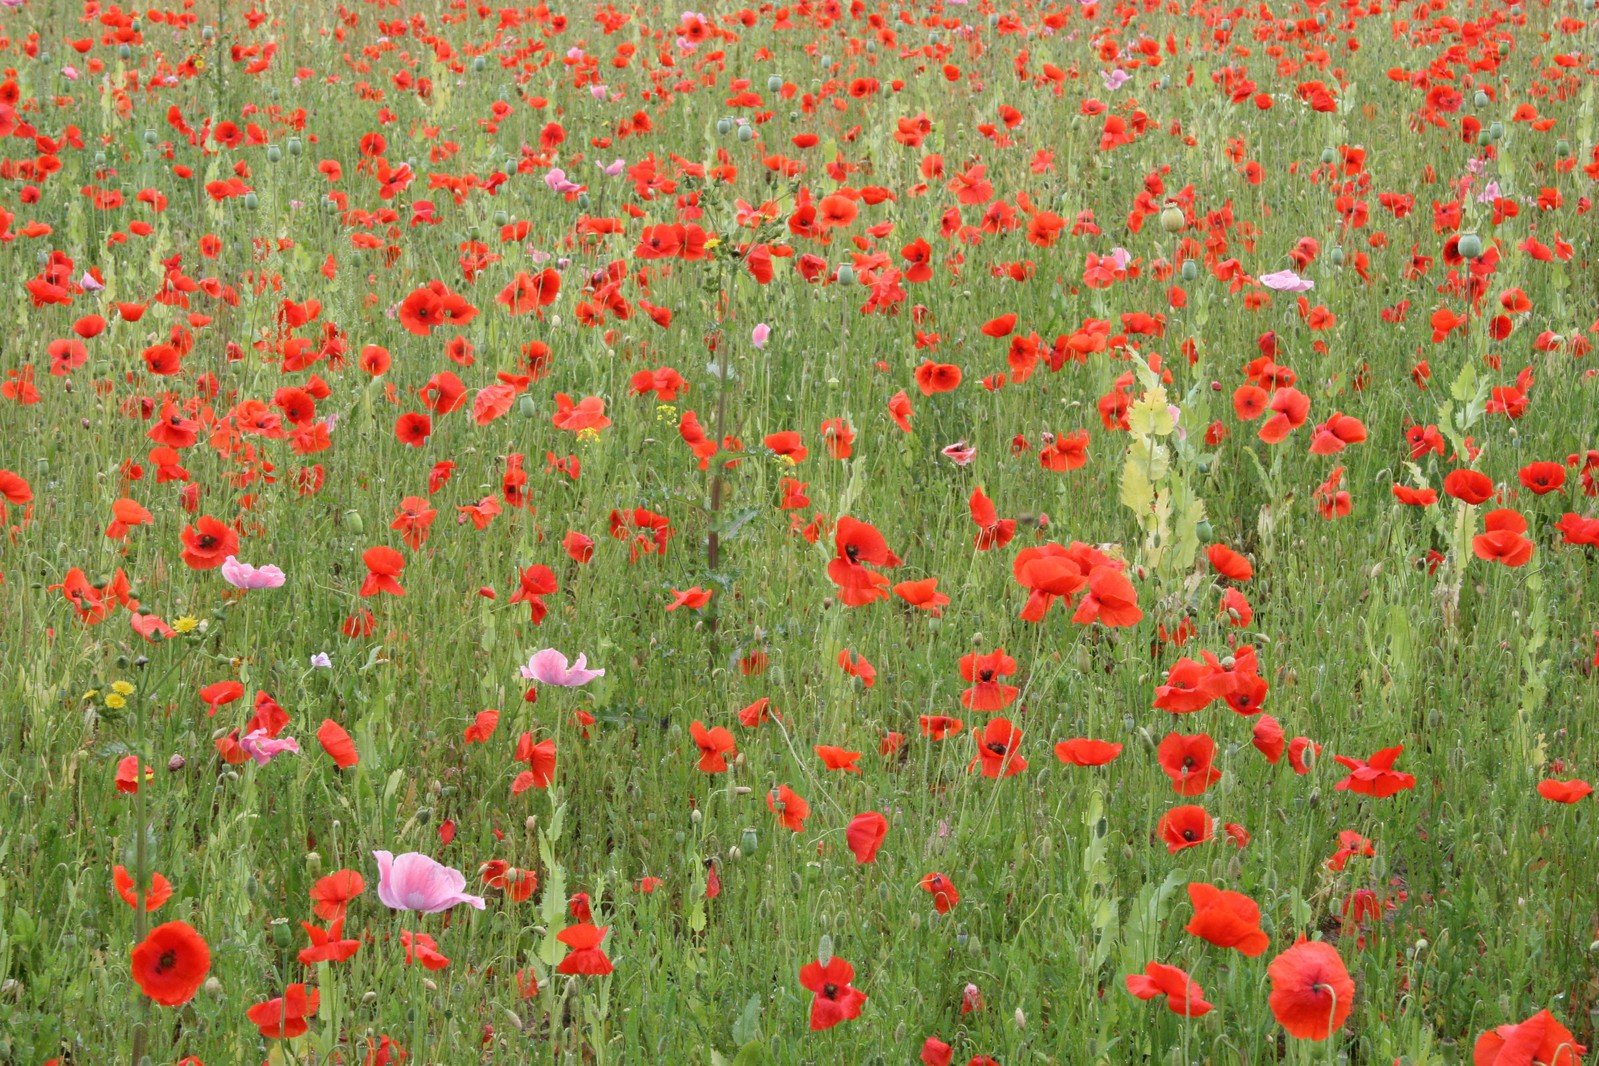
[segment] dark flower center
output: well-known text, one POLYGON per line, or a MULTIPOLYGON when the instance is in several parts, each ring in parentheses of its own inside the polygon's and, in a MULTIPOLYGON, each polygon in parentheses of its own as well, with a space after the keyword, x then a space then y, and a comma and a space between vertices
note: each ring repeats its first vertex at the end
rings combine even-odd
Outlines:
POLYGON ((828 1000, 836 999, 839 992, 838 986, 835 983, 829 982, 823 985, 822 993, 828 1000))
POLYGON ((175 967, 177 960, 176 952, 169 950, 161 955, 156 966, 156 973, 163 974, 175 967))

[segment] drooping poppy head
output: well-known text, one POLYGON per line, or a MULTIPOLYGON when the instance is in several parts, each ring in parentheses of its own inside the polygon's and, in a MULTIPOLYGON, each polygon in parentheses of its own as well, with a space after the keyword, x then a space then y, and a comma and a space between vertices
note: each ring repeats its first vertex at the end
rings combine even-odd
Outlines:
POLYGON ((1355 985, 1336 949, 1324 942, 1313 942, 1301 937, 1295 945, 1276 957, 1267 968, 1272 987, 1268 1004, 1278 1022, 1295 1038, 1323 1041, 1344 1024, 1354 1007, 1355 985))

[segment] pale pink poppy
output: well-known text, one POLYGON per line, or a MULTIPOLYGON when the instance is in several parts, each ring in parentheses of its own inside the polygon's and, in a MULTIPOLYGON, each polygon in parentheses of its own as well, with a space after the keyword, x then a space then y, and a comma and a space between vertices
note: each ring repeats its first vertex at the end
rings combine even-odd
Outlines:
POLYGON ((391 852, 379 850, 372 852, 379 866, 378 896, 385 905, 393 909, 426 913, 439 913, 464 902, 480 910, 487 905, 482 897, 465 894, 466 878, 460 871, 445 866, 417 851, 394 856, 391 852))
POLYGON ((977 449, 963 440, 945 447, 941 450, 942 454, 960 466, 966 466, 974 460, 977 449))
POLYGON ((606 674, 604 669, 588 669, 585 654, 579 654, 575 662, 570 664, 566 655, 552 648, 540 650, 531 656, 527 664, 519 668, 523 679, 560 687, 578 687, 606 674))
POLYGON ((285 753, 299 754, 301 749, 297 741, 291 737, 270 737, 265 729, 255 729, 239 740, 240 749, 259 765, 265 765, 278 755, 285 753))
POLYGON ((221 568, 221 576, 233 587, 241 589, 264 589, 281 587, 285 582, 286 576, 282 570, 274 565, 256 567, 242 562, 230 555, 225 560, 221 568))

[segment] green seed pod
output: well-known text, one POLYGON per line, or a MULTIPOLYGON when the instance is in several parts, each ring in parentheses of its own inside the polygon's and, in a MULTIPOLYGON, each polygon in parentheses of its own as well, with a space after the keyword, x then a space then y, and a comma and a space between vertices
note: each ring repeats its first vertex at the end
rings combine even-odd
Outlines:
POLYGON ((1489 125, 1488 130, 1489 137, 1492 141, 1496 141, 1500 139, 1504 136, 1505 130, 1503 123, 1496 120, 1489 125))
POLYGON ((719 135, 724 136, 728 135, 733 130, 733 123, 730 118, 724 117, 716 121, 716 130, 719 135))
POLYGON ((1342 246, 1337 246, 1330 250, 1329 257, 1334 266, 1342 266, 1345 261, 1345 254, 1342 246))
POLYGON ((266 157, 269 163, 277 163, 281 161, 282 155, 281 149, 276 145, 269 145, 266 152, 266 157))
POLYGON ((259 201, 257 195, 252 191, 244 195, 243 200, 243 205, 246 210, 253 211, 257 210, 259 206, 259 201))
POLYGON ((519 401, 519 414, 525 418, 532 418, 536 416, 537 410, 537 406, 532 396, 524 394, 519 401))
POLYGON ((1168 202, 1164 207, 1159 219, 1161 227, 1167 233, 1174 234, 1182 232, 1186 227, 1186 220, 1180 205, 1175 202, 1168 202))
POLYGON ((351 532, 357 535, 364 534, 364 523, 359 512, 352 509, 345 512, 344 517, 347 525, 351 532))
POLYGON ((481 72, 485 69, 486 65, 485 57, 481 56, 474 56, 472 63, 472 68, 474 72, 481 72))
POLYGON ((1183 280, 1189 282, 1197 280, 1199 276, 1199 269, 1197 263, 1193 260, 1186 260, 1182 265, 1180 273, 1183 280))
POLYGON ((505 210, 501 209, 496 211, 493 216, 493 221, 494 225, 502 227, 509 223, 509 215, 505 210))
POLYGON ((769 76, 767 83, 768 91, 775 93, 781 91, 783 84, 781 77, 776 74, 769 76))
POLYGON ((122 60, 128 60, 131 56, 131 47, 125 43, 118 46, 118 57, 122 60))
POLYGON ((1484 90, 1478 89, 1475 93, 1473 99, 1473 107, 1479 110, 1488 107, 1491 102, 1490 98, 1484 90))
POLYGON ((287 141, 287 149, 290 156, 298 158, 302 153, 303 149, 302 140, 298 137, 290 137, 287 141))
POLYGON ((1561 139, 1557 142, 1555 150, 1557 157, 1562 159, 1569 158, 1572 154, 1572 148, 1569 142, 1565 139, 1561 139))
POLYGON ((1470 259, 1476 259, 1481 256, 1483 250, 1481 240, 1476 233, 1465 233, 1460 236, 1457 247, 1460 254, 1464 257, 1470 259))
POLYGON ((754 827, 746 827, 741 834, 739 847, 744 855, 753 856, 759 851, 759 833, 754 827))
POLYGON ((839 284, 846 285, 853 285, 856 280, 856 276, 853 266, 849 264, 844 264, 839 267, 837 273, 837 280, 839 284))
POLYGON ((753 128, 747 124, 738 126, 737 138, 741 142, 748 143, 754 139, 755 134, 753 128))

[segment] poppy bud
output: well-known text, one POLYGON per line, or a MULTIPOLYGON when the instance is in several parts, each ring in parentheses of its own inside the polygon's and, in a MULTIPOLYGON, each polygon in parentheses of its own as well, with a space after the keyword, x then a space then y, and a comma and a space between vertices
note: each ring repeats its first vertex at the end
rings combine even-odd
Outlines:
POLYGON ((349 510, 345 512, 344 516, 351 532, 359 535, 364 532, 364 524, 361 515, 356 510, 349 510))
POLYGON ((818 946, 817 959, 824 968, 830 963, 832 957, 833 945, 832 939, 830 935, 825 933, 820 937, 818 946))
POLYGON ((186 766, 186 761, 182 755, 178 754, 174 754, 169 760, 167 767, 169 771, 175 773, 180 771, 186 766))

